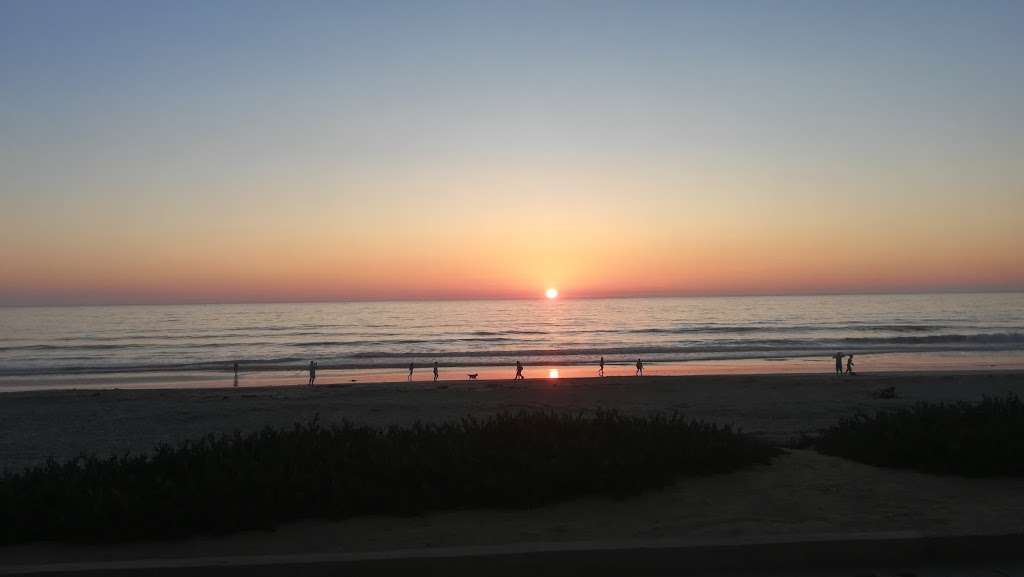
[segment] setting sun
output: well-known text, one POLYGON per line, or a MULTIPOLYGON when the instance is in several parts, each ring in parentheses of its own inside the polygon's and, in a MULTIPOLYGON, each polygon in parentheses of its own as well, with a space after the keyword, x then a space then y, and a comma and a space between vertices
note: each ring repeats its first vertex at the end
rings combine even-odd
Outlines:
POLYGON ((555 288, 548 288, 545 293, 546 297, 549 299, 554 299, 558 297, 558 290, 555 288))

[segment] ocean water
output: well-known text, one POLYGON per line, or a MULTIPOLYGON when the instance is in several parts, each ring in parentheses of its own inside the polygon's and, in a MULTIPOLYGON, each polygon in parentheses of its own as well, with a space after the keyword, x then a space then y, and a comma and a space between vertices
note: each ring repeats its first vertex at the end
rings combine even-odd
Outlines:
POLYGON ((561 367, 592 366, 602 354, 611 365, 632 363, 641 356, 649 366, 675 366, 712 361, 823 359, 836 352, 927 357, 939 353, 959 356, 1024 359, 1024 300, 1023 293, 978 294, 524 300, 84 307, 0 308, 0 377, 168 374, 227 371, 235 361, 246 371, 299 371, 314 359, 322 370, 378 370, 395 374, 412 362, 423 368, 437 360, 445 368, 504 367, 521 361, 528 366, 561 367))

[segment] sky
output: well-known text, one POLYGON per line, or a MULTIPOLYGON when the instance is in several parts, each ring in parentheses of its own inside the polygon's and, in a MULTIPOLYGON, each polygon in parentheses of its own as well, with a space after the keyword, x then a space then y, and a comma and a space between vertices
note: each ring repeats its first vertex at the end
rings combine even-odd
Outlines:
POLYGON ((568 297, 1001 290, 1024 290, 1024 2, 530 2, 232 2, 198 2, 1 0, 0 5, 0 305, 540 297, 549 285, 568 297))

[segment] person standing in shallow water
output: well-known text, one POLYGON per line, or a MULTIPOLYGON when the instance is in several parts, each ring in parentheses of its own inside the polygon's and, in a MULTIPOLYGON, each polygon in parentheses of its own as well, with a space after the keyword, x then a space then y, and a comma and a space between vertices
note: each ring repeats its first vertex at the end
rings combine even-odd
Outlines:
POLYGON ((638 376, 643 376, 644 365, 643 364, 642 360, 638 358, 637 362, 636 363, 636 371, 635 375, 638 376))
POLYGON ((850 375, 854 375, 853 367, 854 365, 853 358, 853 354, 847 356, 846 370, 844 374, 850 375))
POLYGON ((316 372, 317 366, 315 361, 310 361, 309 366, 309 384, 310 386, 314 385, 316 376, 316 372))
POLYGON ((433 381, 437 383, 439 376, 439 370, 438 363, 439 362, 435 361, 433 367, 433 381))
POLYGON ((514 380, 524 380, 523 371, 523 366, 520 361, 516 360, 516 372, 514 380))
POLYGON ((235 362, 233 365, 234 379, 234 383, 232 384, 236 387, 238 386, 239 370, 239 363, 235 362))
POLYGON ((837 376, 841 376, 843 374, 842 359, 844 355, 840 352, 838 352, 832 356, 835 360, 835 372, 837 376))
POLYGON ((603 356, 601 356, 599 363, 599 369, 598 374, 600 377, 604 377, 605 362, 603 356))
POLYGON ((414 363, 410 362, 409 366, 408 371, 407 381, 412 381, 413 379, 414 367, 414 363))

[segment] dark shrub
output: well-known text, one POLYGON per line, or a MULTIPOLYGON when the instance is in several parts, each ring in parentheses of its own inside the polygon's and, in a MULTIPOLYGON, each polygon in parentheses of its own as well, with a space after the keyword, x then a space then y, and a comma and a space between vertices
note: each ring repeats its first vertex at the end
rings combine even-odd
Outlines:
POLYGON ((620 497, 669 484, 679 476, 726 472, 768 461, 778 452, 725 427, 684 420, 678 415, 634 417, 603 411, 591 415, 530 412, 381 429, 350 424, 322 427, 315 422, 288 429, 209 437, 172 446, 162 445, 150 455, 128 455, 103 459, 89 456, 63 463, 51 462, 0 478, 0 543, 36 540, 122 540, 271 527, 280 522, 308 518, 338 519, 363 514, 415 514, 432 510, 477 507, 530 507, 591 493, 620 497))
POLYGON ((921 404, 891 412, 880 412, 871 417, 860 415, 843 421, 822 433, 814 443, 820 452, 879 466, 913 468, 927 472, 978 477, 1005 475, 1024 475, 1024 403, 1016 395, 1003 398, 987 398, 978 404, 958 403, 921 404))

